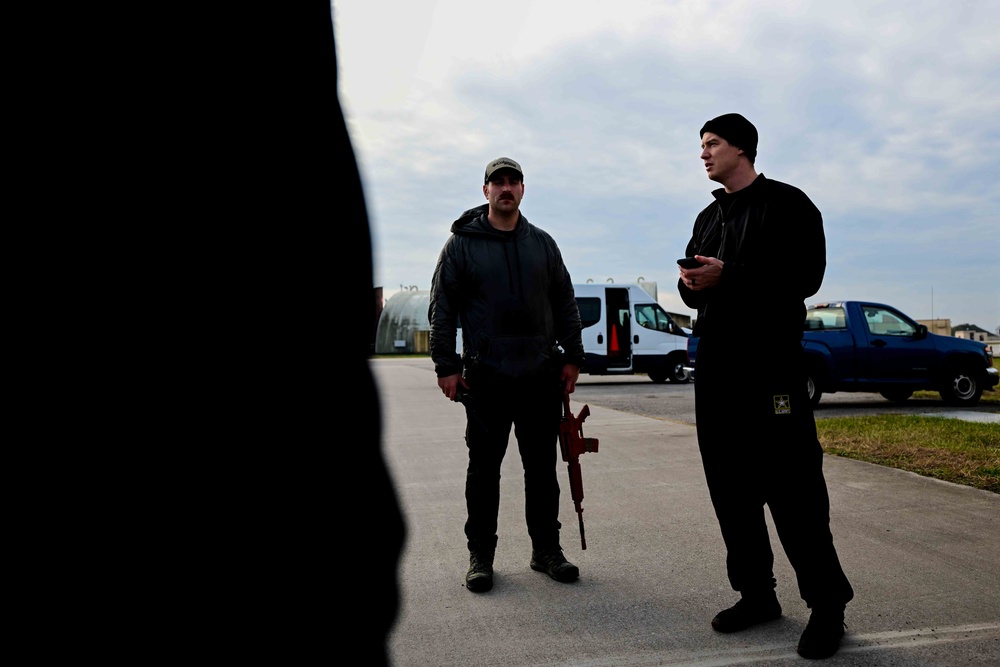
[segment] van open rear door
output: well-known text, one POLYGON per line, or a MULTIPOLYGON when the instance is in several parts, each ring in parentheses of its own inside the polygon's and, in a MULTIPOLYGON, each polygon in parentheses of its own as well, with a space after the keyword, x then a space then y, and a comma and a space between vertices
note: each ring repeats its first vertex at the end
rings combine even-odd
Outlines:
POLYGON ((608 345, 607 349, 608 359, 608 368, 623 369, 630 369, 632 365, 632 327, 629 293, 627 288, 607 287, 606 292, 607 318, 606 323, 608 345))

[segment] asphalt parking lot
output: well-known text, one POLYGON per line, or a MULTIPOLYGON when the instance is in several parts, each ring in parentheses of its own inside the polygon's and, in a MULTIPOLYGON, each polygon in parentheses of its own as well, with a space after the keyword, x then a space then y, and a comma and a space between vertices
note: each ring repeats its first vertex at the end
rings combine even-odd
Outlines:
MULTIPOLYGON (((582 386, 572 398, 575 413, 586 403, 592 412, 584 425, 585 436, 599 438, 600 451, 581 455, 587 549, 583 551, 568 486, 563 481, 562 541, 567 557, 582 569, 579 582, 563 585, 529 569, 530 546, 523 520, 523 484, 515 446, 504 460, 495 589, 483 595, 466 591, 463 579, 469 561, 463 533, 465 449, 463 409, 440 396, 428 358, 373 359, 383 413, 384 450, 409 530, 400 566, 401 606, 388 646, 395 667, 459 666, 510 667, 530 666, 631 667, 659 665, 790 665, 807 663, 794 650, 809 615, 779 544, 773 539, 782 619, 733 635, 716 634, 708 624, 713 615, 736 600, 725 577, 724 553, 702 474, 693 424, 681 419, 643 415, 609 406, 582 386)), ((823 664, 840 665, 994 666, 1000 664, 1000 496, 862 462, 828 456, 824 463, 831 496, 833 530, 842 561, 857 594, 847 611, 848 630, 839 653, 823 664)), ((676 385, 678 392, 658 395, 657 386, 646 380, 635 392, 655 395, 651 402, 682 401, 690 386, 676 385)))
MULTIPOLYGON (((617 376, 598 376, 582 375, 574 399, 641 415, 662 419, 669 419, 694 424, 694 384, 655 384, 643 375, 617 376)), ((947 405, 937 396, 930 398, 912 398, 904 402, 892 402, 875 393, 840 393, 824 394, 815 412, 817 419, 850 416, 864 416, 887 413, 951 417, 973 421, 1000 422, 1000 405, 980 402, 977 406, 958 408, 947 405)))

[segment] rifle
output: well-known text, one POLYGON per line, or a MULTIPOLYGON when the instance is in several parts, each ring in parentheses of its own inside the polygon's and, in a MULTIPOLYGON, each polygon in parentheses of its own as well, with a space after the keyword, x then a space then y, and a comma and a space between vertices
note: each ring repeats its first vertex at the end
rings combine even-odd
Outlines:
POLYGON ((584 406, 576 418, 571 411, 569 397, 567 393, 564 397, 564 412, 559 429, 559 440, 563 460, 567 462, 569 475, 571 493, 579 521, 582 549, 587 550, 582 513, 583 488, 579 455, 586 452, 598 452, 598 438, 583 438, 582 425, 590 413, 588 404, 584 406))

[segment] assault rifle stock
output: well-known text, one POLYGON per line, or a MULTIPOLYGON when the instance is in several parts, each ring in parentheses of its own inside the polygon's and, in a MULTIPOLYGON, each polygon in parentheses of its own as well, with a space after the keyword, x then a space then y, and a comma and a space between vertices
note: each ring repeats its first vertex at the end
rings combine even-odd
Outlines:
POLYGON ((582 513, 583 509, 581 504, 584 496, 579 456, 586 452, 598 452, 598 438, 583 438, 582 425, 590 413, 588 405, 584 405, 578 416, 574 416, 570 407, 569 395, 564 395, 564 411, 559 430, 559 439, 562 458, 568 465, 571 495, 578 515, 582 549, 587 550, 582 513))

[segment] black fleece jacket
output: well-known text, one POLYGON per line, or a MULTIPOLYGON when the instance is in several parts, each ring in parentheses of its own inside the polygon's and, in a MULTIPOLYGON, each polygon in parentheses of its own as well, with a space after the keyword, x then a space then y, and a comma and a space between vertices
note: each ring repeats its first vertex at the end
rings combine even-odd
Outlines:
POLYGON ((685 256, 701 255, 720 258, 725 263, 720 284, 707 290, 692 291, 679 280, 678 289, 685 304, 699 312, 693 335, 704 337, 732 337, 757 339, 774 344, 801 342, 806 300, 820 289, 826 268, 826 246, 821 213, 804 192, 793 186, 766 178, 761 173, 748 187, 729 195, 721 188, 712 192, 716 200, 698 214, 685 256))
POLYGON ((433 275, 428 316, 431 327, 430 349, 437 376, 442 377, 461 372, 465 365, 508 377, 522 377, 556 361, 582 366, 584 361, 580 317, 570 276, 554 239, 521 215, 513 232, 502 232, 492 227, 487 220, 488 203, 464 212, 451 226, 452 233, 441 251, 433 275), (456 331, 459 320, 462 326, 463 350, 461 359, 456 353, 456 331))

